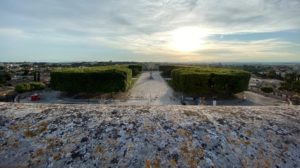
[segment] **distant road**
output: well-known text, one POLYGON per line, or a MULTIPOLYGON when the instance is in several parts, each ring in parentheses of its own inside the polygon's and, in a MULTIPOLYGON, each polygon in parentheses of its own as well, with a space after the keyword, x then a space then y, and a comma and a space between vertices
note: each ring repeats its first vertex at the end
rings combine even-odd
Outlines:
POLYGON ((136 82, 133 87, 129 92, 129 100, 125 103, 128 104, 141 104, 160 105, 164 105, 179 104, 179 102, 173 98, 173 89, 169 87, 158 71, 153 71, 152 74, 153 79, 150 79, 150 72, 145 72, 141 74, 139 78, 136 82))
POLYGON ((252 102, 257 105, 271 106, 278 105, 287 105, 287 103, 283 101, 262 95, 249 91, 245 91, 244 93, 245 95, 247 100, 252 102))

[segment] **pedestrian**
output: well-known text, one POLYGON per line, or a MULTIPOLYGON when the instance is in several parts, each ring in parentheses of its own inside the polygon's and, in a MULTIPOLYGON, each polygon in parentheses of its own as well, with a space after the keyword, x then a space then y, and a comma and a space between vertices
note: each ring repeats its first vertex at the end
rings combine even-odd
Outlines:
POLYGON ((14 98, 14 102, 17 103, 21 102, 20 101, 20 96, 18 95, 17 94, 14 98))
POLYGON ((246 101, 247 98, 245 94, 243 96, 243 101, 246 101))
POLYGON ((202 101, 200 100, 203 98, 199 97, 198 100, 198 105, 201 105, 202 101))

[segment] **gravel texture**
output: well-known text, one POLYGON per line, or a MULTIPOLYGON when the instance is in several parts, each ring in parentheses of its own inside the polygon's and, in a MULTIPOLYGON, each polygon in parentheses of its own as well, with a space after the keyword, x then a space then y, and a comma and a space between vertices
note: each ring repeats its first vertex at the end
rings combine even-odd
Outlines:
POLYGON ((0 167, 128 167, 241 167, 300 167, 300 108, 295 106, 275 107, 225 107, 169 106, 113 106, 91 105, 17 104, 0 103, 0 167))

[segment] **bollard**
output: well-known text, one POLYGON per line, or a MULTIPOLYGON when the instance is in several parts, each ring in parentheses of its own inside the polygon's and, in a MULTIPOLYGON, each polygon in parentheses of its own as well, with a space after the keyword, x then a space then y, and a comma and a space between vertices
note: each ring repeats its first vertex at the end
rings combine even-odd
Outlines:
POLYGON ((215 100, 213 100, 213 106, 217 106, 217 101, 215 100))

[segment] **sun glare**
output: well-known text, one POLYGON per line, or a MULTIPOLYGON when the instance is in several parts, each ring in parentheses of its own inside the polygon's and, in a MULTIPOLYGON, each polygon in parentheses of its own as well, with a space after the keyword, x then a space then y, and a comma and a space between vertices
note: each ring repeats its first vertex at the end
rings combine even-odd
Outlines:
POLYGON ((199 28, 195 27, 181 27, 183 28, 179 28, 171 32, 172 39, 171 46, 174 49, 181 51, 187 51, 185 52, 191 51, 195 51, 200 49, 203 43, 203 41, 205 37, 205 33, 200 30, 199 28))

